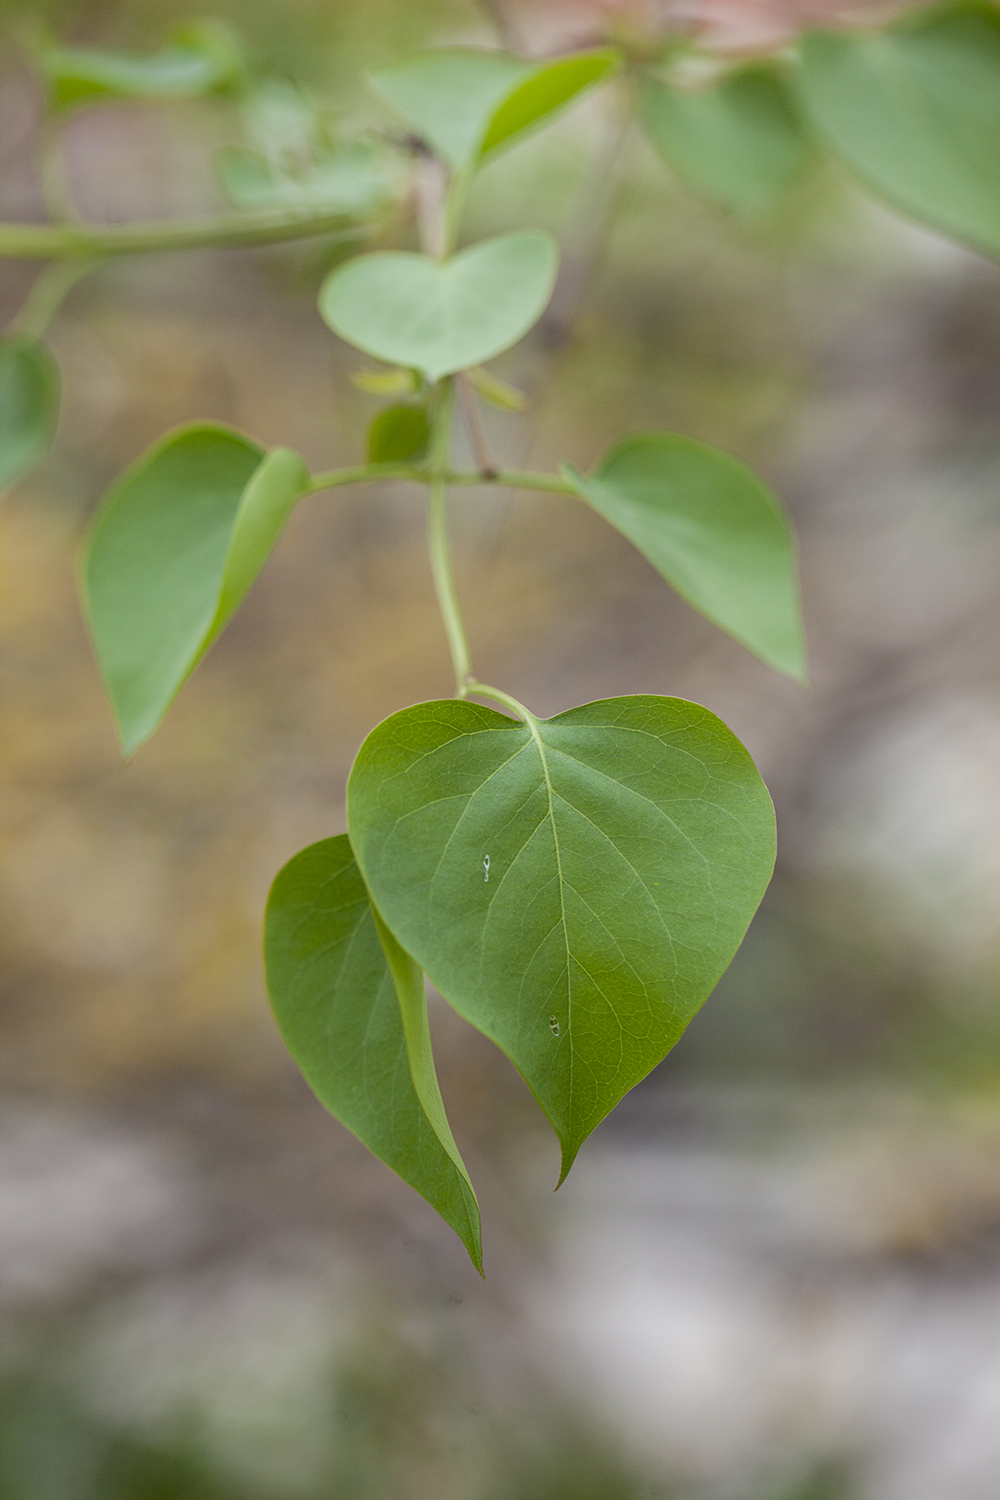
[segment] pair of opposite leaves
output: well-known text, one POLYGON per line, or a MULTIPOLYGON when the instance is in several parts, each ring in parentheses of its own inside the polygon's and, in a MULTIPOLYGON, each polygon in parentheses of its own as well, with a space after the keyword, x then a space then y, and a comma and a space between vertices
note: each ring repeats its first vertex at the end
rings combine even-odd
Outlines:
POLYGON ((1000 17, 993 6, 975 1, 904 18, 890 29, 857 33, 806 32, 790 70, 759 63, 735 69, 711 86, 681 89, 651 82, 643 97, 643 121, 654 144, 678 174, 708 196, 735 210, 753 214, 770 210, 814 154, 816 141, 825 143, 852 172, 894 206, 994 257, 1000 254, 1000 17))

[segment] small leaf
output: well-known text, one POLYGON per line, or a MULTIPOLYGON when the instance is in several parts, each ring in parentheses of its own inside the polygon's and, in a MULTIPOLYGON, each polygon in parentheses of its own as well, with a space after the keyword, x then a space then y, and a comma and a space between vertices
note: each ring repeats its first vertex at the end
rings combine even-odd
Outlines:
POLYGON ((579 494, 634 544, 689 603, 774 669, 803 682, 807 675, 792 531, 780 504, 743 465, 722 452, 677 435, 649 435, 628 439, 613 447, 594 474, 584 477, 567 464, 562 471, 579 494))
POLYGON ((474 160, 493 113, 515 86, 532 72, 532 65, 503 52, 469 48, 448 48, 422 52, 401 62, 375 71, 369 75, 377 90, 448 165, 459 170, 474 160))
POLYGON ((481 396, 495 406, 503 410, 518 412, 524 411, 528 403, 524 393, 479 367, 474 367, 469 373, 472 384, 481 396))
POLYGON ((198 424, 173 432, 140 459, 109 492, 98 513, 90 535, 84 567, 85 604, 98 661, 113 706, 124 749, 129 755, 154 732, 185 680, 234 613, 269 554, 293 506, 308 484, 308 472, 298 455, 283 448, 266 453, 239 433, 213 424, 198 424))
POLYGON ((58 420, 61 383, 57 364, 46 346, 30 339, 0 338, 0 489, 7 486, 28 472, 44 458, 54 440, 58 420))
POLYGON ((897 208, 991 255, 1000 255, 1000 16, 992 6, 969 5, 908 20, 887 32, 856 34, 814 32, 801 40, 800 92, 813 124, 848 167, 897 208))
POLYGON ((620 55, 610 47, 534 64, 501 52, 464 48, 449 48, 424 52, 370 75, 377 89, 420 136, 453 169, 462 171, 514 144, 547 121, 590 86, 608 80, 621 67, 620 55))
POLYGON ((563 1143, 563 1176, 588 1133, 673 1046, 730 961, 767 886, 774 860, 774 818, 770 798, 748 754, 720 720, 700 706, 671 698, 633 697, 593 703, 547 720, 523 724, 468 700, 425 703, 396 714, 372 731, 359 752, 348 784, 349 835, 365 880, 387 925, 453 1006, 504 1050, 524 1076, 563 1143))
POLYGON ((417 394, 423 384, 422 377, 415 370, 398 367, 389 371, 375 370, 358 371, 351 374, 350 378, 355 387, 369 394, 381 396, 417 394))
POLYGON ((321 288, 319 306, 326 323, 344 339, 385 362, 419 369, 431 380, 488 360, 517 341, 537 321, 552 292, 559 256, 553 237, 538 231, 523 231, 483 241, 443 261, 410 252, 378 252, 353 259, 332 272, 321 288))
POLYGON ((577 54, 538 66, 517 83, 492 115, 479 148, 480 155, 484 160, 517 143, 527 134, 549 121, 582 92, 596 84, 606 82, 621 69, 621 57, 614 49, 608 48, 577 54))
POLYGON ((267 905, 264 940, 266 977, 275 1017, 287 1047, 322 1104, 375 1154, 429 1202, 461 1238, 478 1270, 482 1269, 479 1213, 474 1191, 448 1125, 431 1055, 423 975, 374 913, 346 834, 308 846, 285 865, 274 881, 267 905))
POLYGON ((339 209, 348 217, 363 217, 372 213, 392 196, 393 176, 382 154, 362 143, 331 151, 295 170, 277 164, 245 148, 229 147, 218 152, 215 159, 217 174, 227 195, 236 206, 249 211, 270 208, 292 208, 305 210, 315 208, 339 209))
POLYGON ((421 458, 426 452, 431 434, 425 407, 404 403, 389 407, 378 413, 370 426, 368 437, 368 458, 371 463, 383 463, 404 462, 421 458))
POLYGON ((812 146, 799 118, 792 95, 779 71, 759 64, 736 69, 714 86, 690 90, 651 82, 643 94, 642 119, 651 140, 671 168, 696 189, 723 206, 751 216, 771 212, 809 161, 812 146))
POLYGON ((82 48, 57 48, 46 51, 38 59, 55 107, 75 106, 100 97, 168 99, 198 97, 218 91, 232 84, 243 68, 243 54, 237 36, 220 23, 208 21, 193 24, 177 34, 175 42, 154 53, 142 55, 82 48))

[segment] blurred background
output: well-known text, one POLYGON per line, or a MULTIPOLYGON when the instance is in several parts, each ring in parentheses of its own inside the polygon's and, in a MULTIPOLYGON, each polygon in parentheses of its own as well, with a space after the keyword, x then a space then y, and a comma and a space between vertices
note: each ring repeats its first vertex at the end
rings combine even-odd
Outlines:
MULTIPOLYGON (((621 434, 668 428, 723 446, 769 477, 795 516, 800 542, 813 688, 780 680, 686 607, 627 543, 578 502, 552 495, 455 494, 456 561, 478 673, 549 715, 591 698, 642 691, 692 697, 719 713, 751 749, 778 805, 780 856, 774 884, 733 966, 677 1049, 594 1135, 556 1198, 557 1142, 506 1060, 437 1000, 431 1015, 444 1095, 485 1212, 488 1282, 480 1282, 450 1230, 317 1105, 278 1041, 261 983, 258 926, 270 879, 302 845, 344 829, 344 777, 364 733, 397 707, 450 692, 451 670, 424 557, 422 495, 406 486, 337 490, 302 504, 251 596, 149 745, 124 766, 75 599, 75 563, 86 519, 113 477, 168 426, 203 416, 300 449, 316 469, 359 461, 375 401, 349 379, 371 363, 333 338, 314 311, 319 279, 345 248, 321 241, 261 251, 138 257, 105 265, 74 290, 50 333, 66 382, 57 450, 0 507, 0 999, 0 1500, 995 1500, 1000 1480, 1000 308, 995 267, 877 206, 820 159, 773 215, 748 222, 705 203, 674 179, 606 90, 485 171, 472 198, 466 236, 540 224, 559 234, 570 270, 541 329, 494 368, 531 397, 526 414, 488 413, 489 442, 507 464, 589 466, 621 434)), ((304 81, 347 133, 380 141, 390 122, 363 85, 363 69, 437 42, 497 43, 490 10, 456 0, 218 0, 210 13, 239 27, 257 65, 304 81)), ((222 208, 214 155, 247 137, 237 108, 227 100, 87 107, 67 127, 66 158, 78 205, 97 222, 222 208)), ((44 214, 34 161, 41 106, 28 46, 42 24, 73 44, 153 49, 191 10, 181 0, 6 1, 0 104, 0 216, 37 222, 44 214)), ((663 18, 663 7, 510 1, 502 16, 537 53, 663 18)), ((671 12, 723 52, 777 44, 821 8, 724 0, 671 12)), ((413 244, 406 194, 381 210, 367 243, 413 244)), ((13 318, 38 267, 0 262, 2 312, 13 318)))

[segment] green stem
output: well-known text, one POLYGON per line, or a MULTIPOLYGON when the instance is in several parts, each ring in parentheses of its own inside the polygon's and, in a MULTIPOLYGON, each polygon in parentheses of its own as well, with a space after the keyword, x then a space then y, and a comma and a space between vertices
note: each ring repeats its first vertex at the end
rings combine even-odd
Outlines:
POLYGON ((216 215, 193 218, 99 226, 78 223, 37 225, 0 222, 0 256, 30 259, 97 259, 109 256, 165 252, 202 248, 238 248, 334 234, 343 240, 364 236, 368 231, 358 227, 345 228, 345 215, 339 211, 308 215, 280 210, 269 210, 252 213, 216 215))
POLYGON ((50 263, 41 271, 32 285, 22 306, 9 328, 10 336, 37 341, 43 337, 69 292, 76 283, 97 267, 98 261, 66 261, 50 263))
POLYGON ((314 493, 326 489, 357 483, 376 482, 392 480, 406 480, 423 484, 428 483, 428 473, 426 469, 414 465, 385 463, 353 466, 318 474, 312 477, 307 493, 314 493))
POLYGON ((469 651, 455 585, 447 524, 448 461, 453 393, 453 377, 440 380, 434 402, 429 460, 430 476, 428 515, 428 543, 434 586, 448 641, 456 678, 456 696, 464 698, 471 671, 469 651))
POLYGON ((517 700, 510 695, 496 688, 480 683, 471 677, 467 682, 464 696, 471 695, 491 698, 513 709, 529 726, 537 724, 538 720, 517 700))
MULTIPOLYGON (((457 471, 447 469, 441 476, 447 485, 462 487, 488 486, 538 491, 576 496, 576 492, 570 484, 559 476, 537 472, 500 470, 484 474, 481 470, 457 471)), ((350 467, 326 472, 314 476, 309 487, 311 493, 348 484, 397 480, 425 484, 429 483, 430 473, 427 467, 405 464, 369 464, 350 467)))

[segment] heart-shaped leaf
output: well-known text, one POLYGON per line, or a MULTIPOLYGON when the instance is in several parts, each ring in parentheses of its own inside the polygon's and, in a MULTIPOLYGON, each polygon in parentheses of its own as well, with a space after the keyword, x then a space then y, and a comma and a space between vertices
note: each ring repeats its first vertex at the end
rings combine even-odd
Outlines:
POLYGON ((346 834, 306 847, 283 868, 273 884, 266 911, 264 948, 267 983, 277 1022, 288 1049, 321 1102, 376 1155, 426 1199, 458 1233, 478 1270, 482 1268, 479 1213, 475 1195, 446 1118, 431 1053, 423 975, 374 913, 346 834))
POLYGON ((60 397, 60 378, 57 364, 48 349, 35 341, 11 337, 0 339, 0 488, 5 487, 32 469, 47 453, 54 439, 58 420, 60 397))
POLYGON ((178 33, 173 44, 153 53, 142 55, 81 48, 55 48, 40 55, 39 63, 50 88, 52 103, 57 107, 76 106, 100 97, 173 99, 204 96, 230 85, 243 69, 243 50, 236 35, 219 22, 198 22, 178 33))
POLYGON ((774 819, 770 798, 747 752, 721 721, 701 706, 671 698, 635 697, 592 703, 547 720, 519 723, 468 700, 431 702, 398 712, 374 730, 360 750, 347 787, 351 843, 378 908, 398 939, 457 1010, 501 1047, 520 1070, 562 1140, 564 1176, 583 1140, 619 1099, 663 1058, 712 989, 735 952, 769 881, 774 859, 774 819))
POLYGON ((896 207, 995 257, 1000 253, 1000 15, 990 6, 963 6, 947 13, 935 12, 885 32, 856 34, 815 32, 802 39, 800 77, 802 98, 815 126, 848 167, 896 207))
POLYGON ((376 415, 370 427, 368 437, 368 458, 371 463, 384 463, 405 462, 421 458, 427 450, 430 434, 430 428, 425 407, 408 403, 401 403, 384 409, 376 415))
POLYGON ((110 491, 100 509, 90 535, 84 567, 85 605, 97 656, 127 755, 154 732, 187 677, 234 613, 272 549, 293 506, 308 484, 308 472, 299 455, 281 447, 268 453, 236 431, 213 424, 198 424, 173 432, 141 458, 110 491))
POLYGON ((550 234, 526 230, 483 241, 443 261, 411 252, 376 252, 353 259, 332 272, 321 288, 319 307, 325 322, 346 341, 386 362, 418 369, 433 380, 488 360, 517 341, 536 322, 550 298, 558 263, 558 249, 550 234))
POLYGON ((751 216, 771 212, 810 159, 811 145, 799 117, 791 92, 778 70, 756 64, 735 70, 710 87, 680 89, 653 82, 646 88, 641 113, 647 133, 669 166, 694 188, 725 207, 751 216))
POLYGON ((792 532, 779 503, 743 465, 724 453, 684 437, 662 434, 630 438, 613 447, 594 473, 585 477, 567 464, 562 471, 579 494, 642 551, 663 576, 689 603, 773 668, 801 681, 806 679, 805 651, 792 532))
POLYGON ((539 63, 529 63, 505 53, 471 48, 448 48, 424 52, 370 74, 378 91, 452 169, 463 170, 511 145, 548 120, 590 86, 609 79, 620 68, 620 56, 614 49, 604 48, 539 63))

